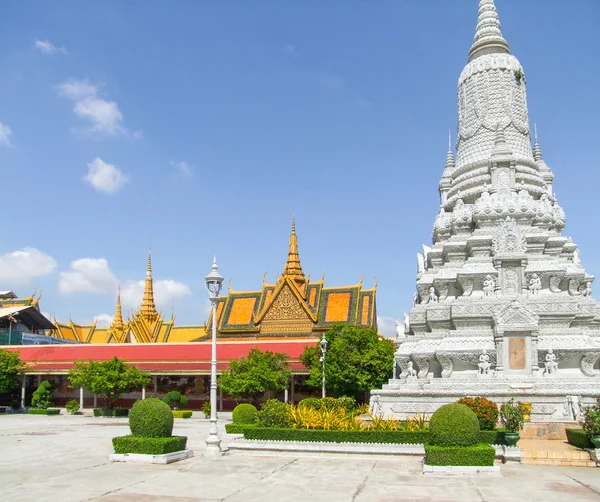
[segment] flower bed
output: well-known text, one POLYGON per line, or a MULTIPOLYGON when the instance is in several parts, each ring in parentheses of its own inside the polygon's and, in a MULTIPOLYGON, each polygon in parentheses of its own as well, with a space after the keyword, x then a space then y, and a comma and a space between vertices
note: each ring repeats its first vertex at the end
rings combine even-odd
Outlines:
POLYGON ((60 409, 56 408, 50 408, 46 409, 38 408, 31 408, 28 410, 28 414, 47 415, 59 415, 60 413, 60 409))
POLYGON ((566 434, 568 443, 578 448, 584 449, 589 448, 594 448, 593 444, 590 440, 586 432, 582 429, 576 429, 566 428, 566 434))
POLYGON ((327 430, 305 429, 290 429, 243 426, 244 439, 280 441, 328 442, 342 443, 346 442, 359 443, 384 443, 407 444, 422 444, 426 442, 427 438, 427 431, 384 431, 362 430, 327 430))
POLYGON ((185 418, 183 419, 191 418, 193 413, 192 410, 172 410, 173 417, 176 418, 185 418))
POLYGON ((491 446, 484 444, 479 444, 471 446, 439 446, 425 445, 427 465, 438 466, 493 466, 495 459, 495 449, 491 446))
POLYGON ((134 454, 140 454, 159 455, 184 450, 187 442, 187 437, 183 436, 159 437, 139 437, 130 435, 126 436, 116 437, 112 439, 113 446, 116 454, 123 454, 127 453, 134 454))

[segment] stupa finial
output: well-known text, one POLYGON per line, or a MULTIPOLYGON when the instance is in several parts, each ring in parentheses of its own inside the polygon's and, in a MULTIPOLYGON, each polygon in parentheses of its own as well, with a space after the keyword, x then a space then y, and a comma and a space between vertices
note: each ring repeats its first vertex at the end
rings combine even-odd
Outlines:
POLYGON ((122 314, 120 287, 120 285, 118 289, 117 299, 116 310, 114 318, 112 323, 112 327, 116 329, 122 329, 124 326, 124 322, 122 314))
POLYGON ((296 233, 295 218, 295 214, 293 214, 292 221, 292 228, 289 242, 288 257, 284 269, 283 276, 289 276, 299 284, 305 283, 305 277, 301 267, 298 249, 298 241, 296 233))
POLYGON ((147 320, 152 322, 154 320, 158 317, 158 313, 156 309, 153 291, 153 283, 151 259, 151 251, 149 248, 148 259, 148 263, 147 267, 143 297, 140 312, 147 320))
POLYGON ((469 61, 486 54, 497 53, 510 53, 509 45, 502 35, 501 31, 501 27, 497 11, 493 0, 480 0, 479 4, 478 21, 474 41, 469 53, 469 61))
POLYGON ((533 155, 536 162, 538 162, 542 160, 542 151, 538 141, 537 125, 535 123, 534 125, 534 136, 535 142, 533 151, 533 155))
POLYGON ((445 163, 446 170, 451 169, 449 170, 454 169, 455 165, 455 163, 454 156, 452 148, 451 132, 449 129, 449 136, 448 151, 446 159, 446 165, 445 163))

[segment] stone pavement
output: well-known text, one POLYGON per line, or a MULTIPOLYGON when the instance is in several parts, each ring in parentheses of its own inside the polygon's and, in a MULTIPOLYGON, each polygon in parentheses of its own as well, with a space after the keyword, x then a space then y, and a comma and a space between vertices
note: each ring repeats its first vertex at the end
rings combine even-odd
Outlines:
POLYGON ((175 433, 188 436, 197 457, 170 465, 147 465, 110 463, 111 437, 128 433, 127 419, 94 418, 83 416, 58 416, 0 415, 0 501, 56 501, 149 502, 224 501, 231 502, 328 501, 386 502, 397 501, 544 501, 600 501, 600 469, 587 468, 523 465, 503 465, 501 477, 465 477, 457 478, 422 476, 419 457, 410 457, 288 456, 271 456, 231 455, 215 460, 203 457, 204 441, 208 431, 208 421, 199 418, 176 420, 175 433))

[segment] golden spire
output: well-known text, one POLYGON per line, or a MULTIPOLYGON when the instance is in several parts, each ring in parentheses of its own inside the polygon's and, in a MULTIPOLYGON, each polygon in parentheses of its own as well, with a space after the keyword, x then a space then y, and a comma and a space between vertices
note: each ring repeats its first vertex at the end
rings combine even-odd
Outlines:
POLYGON ((283 276, 287 276, 293 279, 300 287, 305 281, 305 277, 301 267, 298 250, 298 243, 295 225, 295 218, 293 215, 292 222, 292 229, 290 237, 288 255, 287 261, 284 268, 283 276))
POLYGON ((119 286, 117 300, 116 311, 111 327, 118 330, 122 330, 124 326, 124 322, 122 314, 121 301, 120 292, 120 288, 119 286))
POLYGON ((155 305, 153 291, 153 283, 151 261, 151 251, 149 251, 147 268, 143 298, 140 312, 145 319, 150 322, 154 322, 158 316, 155 305))

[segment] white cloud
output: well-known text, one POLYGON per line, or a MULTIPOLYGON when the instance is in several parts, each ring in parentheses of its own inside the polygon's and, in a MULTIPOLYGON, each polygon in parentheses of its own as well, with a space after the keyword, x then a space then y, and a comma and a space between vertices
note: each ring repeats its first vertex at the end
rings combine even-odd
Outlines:
POLYGON ((42 54, 49 55, 53 54, 58 53, 68 54, 68 51, 63 47, 58 47, 53 44, 48 40, 42 41, 44 40, 35 39, 35 48, 39 50, 42 54))
MULTIPOLYGON (((154 280, 153 286, 155 302, 158 309, 164 311, 171 308, 171 306, 174 302, 192 294, 190 289, 186 284, 172 280, 154 280)), ((138 309, 142 301, 145 281, 128 281, 121 289, 121 299, 124 307, 129 308, 138 309)))
MULTIPOLYGON (((396 338, 396 324, 397 320, 391 317, 381 316, 377 316, 378 329, 379 333, 389 338, 396 338)), ((403 326, 401 329, 403 330, 403 326)))
POLYGON ((0 144, 2 144, 6 146, 10 146, 11 145, 11 141, 12 131, 10 127, 0 122, 0 144))
MULTIPOLYGON (((109 101, 99 96, 99 86, 92 84, 85 80, 75 80, 71 79, 64 82, 58 86, 60 94, 74 102, 73 112, 81 118, 89 122, 90 126, 89 132, 94 133, 108 135, 114 135, 118 134, 129 135, 129 131, 122 125, 123 119, 123 115, 115 101, 109 101)), ((142 135, 140 131, 133 132, 133 137, 136 138, 142 135)))
POLYGON ((71 262, 70 269, 60 273, 58 284, 58 291, 66 296, 74 293, 114 293, 118 285, 118 281, 114 274, 110 269, 107 260, 102 258, 82 258, 71 262))
POLYGON ((105 313, 100 313, 102 314, 99 314, 93 318, 92 323, 94 323, 95 322, 97 327, 101 328, 108 327, 112 324, 114 318, 115 317, 105 313))
POLYGON ((193 167, 188 164, 188 163, 184 161, 180 161, 176 162, 174 161, 168 162, 176 171, 178 175, 182 178, 189 178, 193 176, 193 167))
POLYGON ((56 260, 47 254, 37 249, 27 247, 23 249, 0 255, 0 283, 8 287, 28 285, 35 278, 51 274, 56 270, 57 266, 56 260))
POLYGON ((106 194, 111 194, 115 193, 122 188, 124 184, 128 181, 128 176, 115 166, 106 162, 99 158, 95 158, 91 163, 88 163, 88 173, 82 178, 85 182, 95 189, 106 194))

